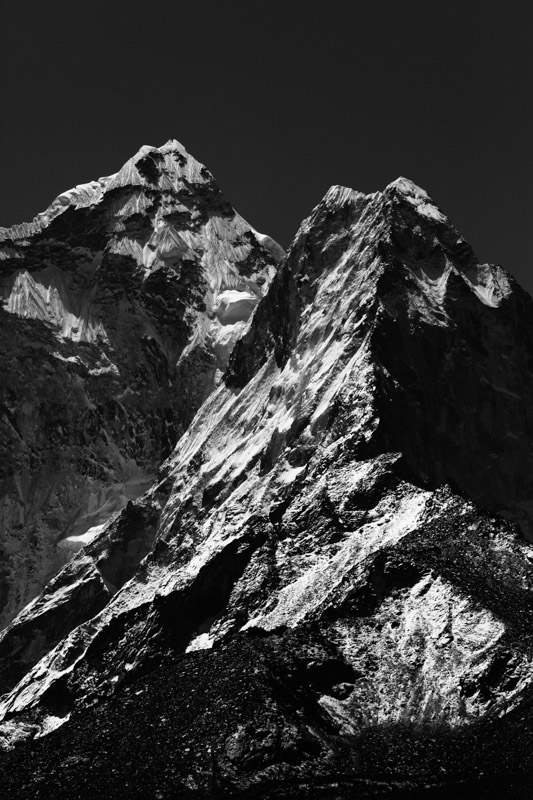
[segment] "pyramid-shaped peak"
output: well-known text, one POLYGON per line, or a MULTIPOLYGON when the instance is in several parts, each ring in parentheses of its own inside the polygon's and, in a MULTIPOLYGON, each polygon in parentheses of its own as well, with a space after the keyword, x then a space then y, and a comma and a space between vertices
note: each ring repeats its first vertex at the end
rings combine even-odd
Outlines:
POLYGON ((385 193, 394 192, 400 195, 423 216, 441 222, 448 222, 447 218, 438 208, 432 199, 425 190, 407 178, 401 176, 386 186, 385 193))
POLYGON ((176 139, 175 138, 171 138, 164 144, 160 147, 155 149, 159 149, 162 152, 170 152, 174 151, 183 152, 187 152, 185 146, 176 139))
POLYGON ((157 185, 161 188, 171 189, 183 178, 190 182, 197 183, 203 183, 207 180, 205 167, 190 154, 182 144, 175 139, 169 139, 166 143, 158 147, 146 144, 140 147, 138 151, 128 160, 118 172, 111 176, 101 179, 105 184, 107 191, 128 185, 157 185))
POLYGON ((426 199, 430 199, 427 192, 408 178, 401 176, 386 186, 385 191, 390 190, 395 190, 405 195, 415 196, 426 199))
POLYGON ((139 149, 133 156, 131 160, 135 162, 149 154, 158 153, 162 155, 166 155, 174 153, 179 153, 180 155, 190 157, 190 156, 184 145, 182 145, 177 139, 170 139, 161 146, 156 146, 148 144, 142 145, 139 149))

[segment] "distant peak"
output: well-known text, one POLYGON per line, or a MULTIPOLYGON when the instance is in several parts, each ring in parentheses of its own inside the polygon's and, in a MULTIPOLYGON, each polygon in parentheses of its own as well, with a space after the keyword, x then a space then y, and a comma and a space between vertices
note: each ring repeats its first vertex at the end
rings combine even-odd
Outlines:
POLYGON ((414 195, 426 199, 430 199, 426 191, 407 178, 400 176, 386 187, 385 191, 390 190, 395 190, 405 195, 414 195))
POLYGON ((407 178, 403 177, 399 177, 385 188, 385 193, 394 191, 400 195, 423 216, 441 222, 448 222, 447 218, 438 208, 426 191, 407 178))
POLYGON ((178 151, 182 152, 186 152, 186 148, 175 138, 171 138, 163 145, 158 149, 163 152, 178 151))
POLYGON ((159 147, 146 144, 141 146, 132 158, 135 161, 151 153, 157 152, 163 155, 177 152, 183 155, 188 155, 186 148, 176 139, 169 139, 166 143, 159 147))

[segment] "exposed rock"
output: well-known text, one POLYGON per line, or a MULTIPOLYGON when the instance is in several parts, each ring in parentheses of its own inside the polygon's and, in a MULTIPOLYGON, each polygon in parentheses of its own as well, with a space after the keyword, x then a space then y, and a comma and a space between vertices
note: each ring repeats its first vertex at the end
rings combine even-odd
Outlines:
POLYGON ((7 623, 75 551, 96 536, 110 516, 153 484, 158 468, 224 370, 231 349, 272 277, 280 248, 267 237, 261 238, 227 203, 211 174, 174 140, 159 148, 144 146, 118 173, 63 193, 33 223, 3 230, 0 245, 0 322, 2 333, 0 340, 0 549, 0 621, 7 623), (246 300, 229 304, 226 315, 221 311, 236 292, 246 300))
MULTIPOLYGON (((403 178, 369 196, 334 186, 303 224, 246 331, 233 350, 224 378, 203 404, 162 469, 159 484, 116 516, 2 635, 0 654, 11 666, 3 675, 4 746, 17 746, 5 759, 5 775, 15 774, 21 791, 42 792, 31 773, 36 763, 51 771, 58 796, 76 797, 86 783, 112 797, 141 797, 149 788, 163 797, 271 797, 436 796, 478 797, 497 786, 501 797, 527 797, 533 766, 531 703, 533 682, 533 605, 532 488, 533 302, 500 267, 478 264, 473 252, 423 190, 403 178), (88 772, 95 756, 108 766, 105 748, 121 748, 117 777, 105 769, 88 772), (61 770, 70 753, 76 760, 65 779, 61 770), (20 746, 13 739, 37 734, 35 742, 20 746), (135 756, 140 741, 146 750, 141 764, 135 756), (86 593, 95 607, 86 613, 86 593)), ((232 325, 245 312, 249 289, 234 287, 218 298, 217 319, 232 325)))

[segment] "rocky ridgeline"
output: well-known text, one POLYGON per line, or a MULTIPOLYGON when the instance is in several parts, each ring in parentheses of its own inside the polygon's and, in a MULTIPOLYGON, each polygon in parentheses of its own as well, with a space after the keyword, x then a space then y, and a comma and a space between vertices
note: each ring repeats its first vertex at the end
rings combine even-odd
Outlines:
POLYGON ((63 193, 32 223, 0 231, 0 328, 0 465, 0 619, 4 624, 39 591, 71 554, 96 535, 107 518, 153 484, 157 470, 218 380, 232 347, 271 278, 282 251, 272 240, 255 232, 225 200, 211 173, 174 140, 159 148, 144 146, 118 173, 63 193))
POLYGON ((0 769, 15 796, 45 797, 52 784, 59 797, 81 797, 87 784, 111 797, 143 797, 149 790, 163 797, 281 797, 426 796, 488 797, 496 785, 502 797, 526 797, 533 770, 531 713, 533 662, 532 431, 532 300, 501 267, 478 264, 474 253, 424 191, 401 178, 371 196, 334 186, 301 226, 266 295, 233 350, 223 377, 207 398, 159 472, 159 482, 113 517, 5 630, 1 643, 3 737, 8 752, 0 769))

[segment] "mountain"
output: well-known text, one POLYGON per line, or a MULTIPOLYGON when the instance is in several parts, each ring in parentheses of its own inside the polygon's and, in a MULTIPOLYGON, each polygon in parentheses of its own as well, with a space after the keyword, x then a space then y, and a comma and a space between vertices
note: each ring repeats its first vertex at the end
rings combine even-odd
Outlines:
MULTIPOLYGON (((283 251, 270 238, 257 233, 230 207, 210 172, 173 139, 160 148, 145 146, 115 174, 62 193, 33 223, 0 230, 0 323, 2 332, 0 348, 0 524, 1 530, 0 621, 5 625, 44 585, 72 555, 97 534, 110 515, 141 494, 155 481, 159 467, 219 379, 234 342, 269 283, 283 251)), ((139 561, 146 552, 139 543, 135 556, 139 561)), ((98 609, 93 605, 86 610, 89 616, 98 609)))
POLYGON ((533 301, 501 267, 483 264, 426 192, 403 177, 373 195, 333 186, 303 224, 232 352, 222 377, 191 420, 148 491, 126 503, 5 630, 0 639, 4 755, 0 773, 12 797, 84 797, 88 787, 109 797, 273 798, 432 797, 529 797, 533 768, 533 547, 532 543, 533 301))

